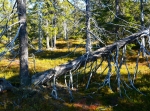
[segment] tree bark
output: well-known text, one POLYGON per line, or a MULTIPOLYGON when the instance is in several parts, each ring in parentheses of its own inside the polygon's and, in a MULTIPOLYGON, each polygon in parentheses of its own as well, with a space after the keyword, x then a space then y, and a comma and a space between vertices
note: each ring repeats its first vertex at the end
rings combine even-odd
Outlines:
POLYGON ((91 39, 89 31, 90 31, 90 0, 86 0, 86 52, 91 52, 92 50, 91 39))
POLYGON ((116 17, 117 16, 120 14, 119 9, 119 0, 115 0, 116 13, 116 17))
POLYGON ((28 84, 29 82, 29 78, 28 63, 28 39, 26 29, 27 24, 26 23, 26 0, 17 0, 17 4, 18 16, 20 23, 21 26, 22 24, 19 34, 19 38, 20 54, 19 56, 20 60, 20 84, 24 86, 28 84))
POLYGON ((50 40, 48 35, 47 34, 46 40, 47 50, 51 49, 50 48, 50 43, 49 45, 50 40))
POLYGON ((64 33, 64 38, 67 42, 68 51, 70 51, 69 42, 68 34, 66 33, 68 33, 67 30, 68 32, 67 27, 67 23, 65 19, 63 23, 64 33))
POLYGON ((65 19, 63 23, 64 33, 64 39, 67 40, 68 40, 67 31, 67 24, 65 19))
POLYGON ((42 49, 42 34, 41 21, 42 17, 41 16, 41 4, 39 0, 38 2, 38 17, 39 21, 38 28, 39 32, 38 30, 39 36, 39 41, 38 46, 40 52, 42 49))
MULTIPOLYGON (((143 0, 140 0, 140 4, 141 16, 141 21, 140 19, 141 23, 141 30, 144 30, 144 15, 143 4, 143 0)), ((145 38, 143 36, 142 40, 142 44, 145 48, 145 38)), ((142 56, 145 57, 146 55, 144 51, 144 49, 142 49, 142 56)))
POLYGON ((141 17, 140 22, 141 20, 141 29, 144 30, 144 15, 143 4, 143 0, 140 0, 140 5, 141 17))
POLYGON ((54 30, 54 34, 53 43, 54 41, 53 45, 54 49, 56 48, 56 26, 54 30))
POLYGON ((147 35, 149 34, 149 30, 144 30, 144 31, 137 33, 134 34, 130 36, 117 41, 117 42, 114 43, 105 47, 103 47, 91 53, 90 55, 88 54, 87 53, 82 56, 79 57, 65 64, 60 65, 56 67, 45 71, 34 75, 32 77, 32 84, 42 84, 47 82, 48 81, 52 80, 53 77, 57 77, 62 75, 65 74, 71 70, 73 71, 74 70, 85 65, 86 63, 90 62, 95 61, 100 57, 106 57, 111 53, 109 52, 113 52, 116 48, 116 47, 120 48, 134 41, 139 37, 143 36, 144 35, 142 34, 147 35))
MULTIPOLYGON (((115 0, 115 4, 116 14, 115 19, 117 20, 118 19, 119 21, 118 17, 120 14, 119 4, 119 0, 115 0)), ((115 26, 116 39, 117 40, 119 40, 119 34, 118 36, 119 32, 118 34, 119 26, 115 26)))
POLYGON ((48 20, 46 20, 47 30, 47 35, 46 40, 47 50, 51 49, 50 48, 50 44, 49 43, 50 41, 48 31, 48 20))
POLYGON ((50 41, 51 39, 51 48, 53 48, 53 37, 51 37, 50 41))

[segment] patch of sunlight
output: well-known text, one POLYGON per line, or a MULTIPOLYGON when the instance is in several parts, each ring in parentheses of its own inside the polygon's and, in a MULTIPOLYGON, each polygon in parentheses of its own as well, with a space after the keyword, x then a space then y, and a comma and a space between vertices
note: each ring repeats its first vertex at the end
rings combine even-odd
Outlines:
POLYGON ((87 105, 86 103, 82 103, 78 102, 80 103, 76 102, 78 103, 64 103, 64 105, 71 108, 72 107, 76 108, 74 109, 84 110, 88 110, 92 111, 90 110, 99 111, 113 111, 113 107, 109 106, 100 105, 96 106, 98 105, 87 105), (94 108, 94 109, 93 110, 93 108, 94 108))
POLYGON ((0 73, 0 78, 4 78, 6 76, 2 73, 0 73))
POLYGON ((3 53, 1 52, 5 51, 5 47, 1 47, 0 49, 0 53, 3 53))
POLYGON ((0 73, 0 78, 10 79, 11 78, 17 75, 13 73, 15 72, 2 72, 4 73, 0 73))
MULTIPOLYGON (((76 47, 72 47, 68 49, 68 48, 65 48, 62 50, 62 49, 55 49, 55 52, 68 52, 66 55, 63 56, 69 55, 68 54, 73 54, 76 55, 77 53, 79 53, 83 55, 85 53, 85 49, 84 48, 78 47, 77 49, 76 47), (69 52, 68 51, 69 51, 69 52)), ((61 55, 60 55, 61 58, 61 55)))
POLYGON ((45 96, 44 94, 44 99, 48 100, 48 99, 52 98, 47 94, 45 96))
MULTIPOLYGON (((60 59, 36 59, 35 64, 35 68, 39 73, 39 71, 43 71, 48 69, 53 68, 57 66, 68 62, 68 59, 64 59, 58 58, 60 59)), ((30 69, 33 69, 34 67, 34 63, 30 63, 29 66, 30 69)))
POLYGON ((115 93, 109 88, 108 87, 108 92, 106 93, 110 94, 115 93))
POLYGON ((107 87, 103 87, 101 90, 101 91, 107 93, 105 94, 110 94, 115 93, 109 88, 111 87, 105 86, 107 87))
POLYGON ((145 87, 140 87, 139 90, 142 91, 150 91, 150 87, 147 87, 143 86, 145 87))
POLYGON ((109 106, 100 106, 96 108, 96 111, 113 111, 113 107, 109 106))
POLYGON ((8 64, 7 60, 1 60, 0 62, 0 66, 6 66, 8 64))
POLYGON ((73 104, 69 103, 65 103, 63 104, 69 107, 72 107, 73 104))

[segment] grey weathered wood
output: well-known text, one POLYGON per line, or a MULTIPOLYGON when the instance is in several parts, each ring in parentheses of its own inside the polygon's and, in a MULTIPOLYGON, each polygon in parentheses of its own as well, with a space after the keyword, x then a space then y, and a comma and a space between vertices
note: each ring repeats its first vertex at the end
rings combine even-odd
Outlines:
POLYGON ((87 59, 87 54, 84 54, 84 55, 77 58, 65 64, 60 65, 56 67, 45 71, 34 75, 32 77, 32 84, 42 84, 46 82, 51 80, 54 77, 52 76, 56 76, 57 77, 62 75, 70 71, 71 70, 75 70, 75 69, 83 66, 88 62, 94 61, 98 59, 100 57, 107 57, 110 53, 114 51, 117 45, 118 45, 118 48, 120 48, 127 44, 128 44, 134 41, 139 37, 144 36, 142 35, 147 35, 149 34, 149 30, 144 30, 144 31, 137 33, 134 34, 128 37, 122 39, 112 44, 105 47, 103 47, 93 52, 90 55, 89 54, 87 59))
POLYGON ((0 92, 2 92, 6 90, 11 90, 13 87, 10 82, 9 82, 2 78, 0 78, 0 92))
MULTIPOLYGON (((48 30, 47 30, 46 35, 47 35, 46 39, 46 43, 47 49, 48 51, 50 49, 50 45, 49 42, 50 42, 48 30)), ((47 29, 48 29, 49 24, 47 19, 46 21, 46 25, 47 29)))
MULTIPOLYGON (((144 13, 143 0, 140 0, 140 8, 141 14, 140 12, 141 16, 141 20, 140 18, 141 26, 141 30, 144 30, 144 13)), ((142 45, 145 46, 145 38, 143 36, 142 41, 142 45)), ((142 56, 145 57, 146 56, 146 52, 145 54, 144 49, 142 49, 142 56)))
POLYGON ((91 52, 92 50, 92 49, 91 45, 92 47, 91 43, 91 39, 89 31, 90 31, 90 17, 91 15, 90 12, 91 14, 90 9, 90 0, 86 0, 85 3, 86 1, 86 52, 91 52))
POLYGON ((22 24, 19 34, 19 47, 20 53, 19 51, 20 65, 20 81, 21 85, 27 85, 29 81, 29 77, 28 64, 28 40, 26 28, 27 24, 26 23, 26 0, 17 0, 17 8, 19 21, 21 21, 20 24, 21 26, 22 24))

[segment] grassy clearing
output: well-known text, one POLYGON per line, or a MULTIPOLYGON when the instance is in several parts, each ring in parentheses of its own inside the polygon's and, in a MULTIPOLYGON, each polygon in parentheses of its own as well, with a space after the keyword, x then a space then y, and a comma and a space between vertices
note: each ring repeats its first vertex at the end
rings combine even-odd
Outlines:
MULTIPOLYGON (((93 82, 98 82, 98 83, 102 82, 107 72, 107 70, 101 75, 100 75, 107 65, 107 62, 104 62, 102 66, 98 69, 96 74, 93 74, 89 87, 86 91, 84 86, 86 86, 90 68, 84 72, 83 68, 80 69, 80 75, 78 75, 79 81, 79 86, 78 90, 72 90, 74 101, 70 101, 70 96, 68 90, 65 89, 65 87, 58 87, 58 96, 65 101, 59 100, 54 100, 50 95, 52 88, 51 86, 47 87, 41 87, 40 92, 27 89, 17 89, 12 92, 8 91, 0 94, 0 110, 3 111, 148 111, 150 103, 149 99, 150 97, 150 70, 147 66, 147 63, 140 56, 140 60, 138 74, 135 81, 135 85, 137 89, 144 93, 146 96, 142 95, 133 89, 125 88, 130 99, 127 98, 122 87, 122 94, 121 98, 117 90, 116 84, 117 84, 114 67, 114 65, 112 70, 113 74, 111 78, 111 83, 113 91, 112 91, 107 87, 102 88, 101 90, 97 90, 99 86, 93 82)), ((43 50, 45 51, 35 54, 35 66, 33 60, 30 54, 29 63, 30 74, 34 74, 36 72, 40 72, 49 69, 73 59, 83 54, 85 50, 83 46, 86 43, 82 42, 84 43, 73 53, 70 52, 80 43, 76 39, 76 41, 71 40, 69 44, 70 44, 70 50, 68 50, 66 42, 58 41, 57 44, 57 48, 53 51, 43 50), (70 53, 70 56, 64 56, 70 53)), ((19 60, 17 59, 8 66, 10 60, 5 59, 0 62, 0 77, 4 77, 12 82, 13 85, 18 86, 19 82, 19 74, 18 76, 19 68, 19 60)), ((132 77, 136 69, 135 68, 136 56, 127 57, 128 63, 128 67, 132 77)), ((125 80, 127 80, 127 70, 123 64, 121 71, 121 73, 125 80)), ((64 76, 57 79, 62 82, 60 83, 64 85, 64 76)), ((35 88, 33 85, 34 89, 39 90, 39 88, 35 88)), ((78 76, 74 76, 75 79, 78 76)), ((76 84, 73 85, 76 86, 76 84)))

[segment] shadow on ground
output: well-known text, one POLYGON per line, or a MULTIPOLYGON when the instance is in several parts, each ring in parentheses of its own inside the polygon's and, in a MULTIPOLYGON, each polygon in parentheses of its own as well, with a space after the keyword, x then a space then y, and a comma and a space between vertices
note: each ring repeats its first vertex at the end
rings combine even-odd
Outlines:
MULTIPOLYGON (((96 73, 92 78, 91 83, 88 88, 89 89, 85 90, 85 86, 87 82, 87 78, 82 80, 83 76, 84 75, 79 76, 80 81, 79 88, 78 90, 74 90, 72 91, 73 97, 73 101, 69 101, 71 100, 69 92, 70 91, 64 87, 66 86, 58 87, 57 88, 58 94, 59 100, 53 99, 51 95, 51 92, 53 88, 52 86, 42 86, 38 87, 32 86, 23 88, 19 88, 19 79, 17 76, 13 76, 15 77, 9 79, 12 83, 13 85, 17 87, 15 90, 11 91, 7 91, 0 94, 0 110, 3 111, 56 111, 103 111, 147 111, 149 110, 150 102, 149 100, 150 96, 150 75, 146 74, 140 75, 138 76, 140 77, 135 80, 135 87, 145 94, 146 95, 143 95, 138 92, 134 89, 130 89, 126 87, 125 86, 126 92, 129 98, 125 95, 124 89, 122 87, 122 96, 117 92, 117 88, 116 83, 117 85, 116 77, 114 76, 111 77, 111 85, 114 92, 110 91, 109 87, 104 87, 100 90, 97 91, 98 85, 92 83, 95 82, 102 82, 105 76, 100 76, 96 73)), ((123 77, 127 79, 127 76, 123 77)))
POLYGON ((80 51, 76 52, 72 52, 68 51, 64 52, 60 51, 54 51, 56 52, 52 51, 47 50, 43 51, 42 51, 35 54, 36 57, 40 59, 53 59, 62 58, 66 56, 68 57, 66 58, 75 58, 82 55, 82 52, 81 51, 79 52, 80 51))

